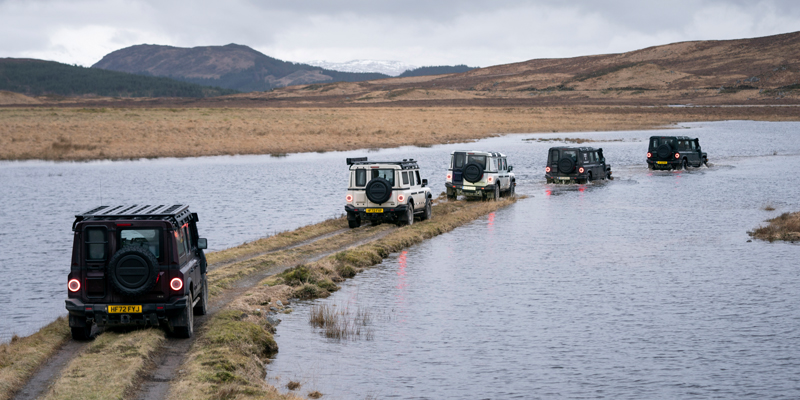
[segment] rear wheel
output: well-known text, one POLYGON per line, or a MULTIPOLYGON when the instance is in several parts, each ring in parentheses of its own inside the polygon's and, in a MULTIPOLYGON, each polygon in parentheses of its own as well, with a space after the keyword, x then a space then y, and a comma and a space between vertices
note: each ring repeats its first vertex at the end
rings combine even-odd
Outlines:
POLYGON ((398 226, 407 225, 412 225, 414 221, 414 210, 413 203, 409 203, 404 216, 398 220, 397 224, 398 226))
POLYGON ((677 164, 673 164, 673 170, 681 170, 682 168, 682 163, 675 163, 677 164))
POLYGON ((498 201, 500 198, 500 190, 499 183, 494 186, 494 190, 493 199, 494 201, 498 201))
POLYGON ((350 229, 360 227, 361 223, 360 219, 358 218, 354 218, 356 219, 348 219, 348 225, 350 229))
POLYGON ((83 327, 71 327, 71 335, 74 340, 82 341, 86 341, 92 339, 91 335, 92 323, 86 322, 83 327))
POLYGON ((687 159, 684 159, 683 162, 683 168, 686 170, 690 169, 689 168, 689 164, 687 159))
POLYGON ((455 200, 457 199, 457 195, 455 190, 447 189, 446 196, 448 200, 455 200))
POLYGON ((182 312, 181 319, 187 324, 184 326, 175 326, 173 332, 173 336, 181 338, 191 338, 193 335, 193 315, 191 303, 186 306, 182 312))

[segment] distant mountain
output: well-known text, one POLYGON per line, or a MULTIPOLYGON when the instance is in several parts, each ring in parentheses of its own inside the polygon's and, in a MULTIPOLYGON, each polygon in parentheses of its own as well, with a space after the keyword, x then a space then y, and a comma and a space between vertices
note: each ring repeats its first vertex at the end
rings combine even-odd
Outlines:
POLYGON ((412 70, 408 70, 399 75, 399 77, 411 77, 420 76, 437 75, 457 73, 461 73, 476 69, 476 67, 470 67, 463 65, 449 66, 432 66, 420 67, 412 70))
POLYGON ((341 63, 331 62, 320 60, 310 61, 307 64, 335 71, 348 72, 367 73, 371 72, 382 73, 394 77, 401 75, 404 71, 416 69, 418 67, 397 61, 377 60, 354 60, 341 63))
POLYGON ((305 64, 287 62, 270 57, 246 46, 233 44, 222 46, 209 46, 188 48, 154 45, 137 45, 112 52, 91 67, 93 68, 172 78, 198 84, 216 86, 243 91, 263 91, 286 86, 340 81, 351 82, 388 78, 388 75, 379 73, 355 73, 334 71, 305 64))
POLYGON ((66 96, 80 96, 89 95, 123 97, 209 97, 237 93, 233 90, 202 86, 167 78, 151 77, 119 72, 87 68, 48 61, 29 59, 0 58, 0 89, 33 96, 50 94, 66 96))

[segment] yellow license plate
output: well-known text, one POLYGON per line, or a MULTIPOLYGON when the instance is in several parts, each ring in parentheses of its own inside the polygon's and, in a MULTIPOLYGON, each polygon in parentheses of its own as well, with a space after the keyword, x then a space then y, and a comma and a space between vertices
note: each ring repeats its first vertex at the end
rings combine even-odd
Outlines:
POLYGON ((475 191, 475 188, 473 187, 463 187, 462 190, 469 191, 475 191))
POLYGON ((365 211, 367 213, 383 213, 383 209, 381 208, 366 208, 365 211))
POLYGON ((564 180, 569 180, 572 178, 568 177, 560 177, 557 179, 564 180))
POLYGON ((669 163, 666 161, 657 161, 656 163, 661 165, 665 165, 669 163))
POLYGON ((108 313, 142 313, 142 305, 109 305, 108 308, 108 313))

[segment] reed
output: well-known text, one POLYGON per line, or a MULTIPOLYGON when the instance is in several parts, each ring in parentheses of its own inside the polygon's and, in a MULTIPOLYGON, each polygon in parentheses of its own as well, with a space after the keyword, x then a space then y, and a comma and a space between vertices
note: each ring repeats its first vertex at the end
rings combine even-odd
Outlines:
POLYGON ((800 211, 793 213, 785 213, 775 218, 769 220, 767 225, 748 232, 749 235, 755 238, 772 242, 777 240, 782 241, 789 241, 791 242, 800 241, 800 211))

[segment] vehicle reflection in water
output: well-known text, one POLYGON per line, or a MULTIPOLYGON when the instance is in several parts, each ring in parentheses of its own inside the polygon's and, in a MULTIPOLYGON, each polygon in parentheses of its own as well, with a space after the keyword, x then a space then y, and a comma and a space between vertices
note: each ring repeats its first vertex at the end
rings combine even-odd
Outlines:
MULTIPOLYGON (((330 341, 307 325, 309 302, 295 303, 295 312, 284 317, 275 337, 281 350, 266 370, 269 381, 281 387, 281 378, 305 382, 304 390, 318 390, 329 399, 371 398, 800 398, 800 310, 795 295, 800 291, 796 244, 750 241, 746 231, 783 212, 800 210, 800 186, 788 183, 783 175, 763 172, 800 170, 798 143, 771 143, 760 156, 711 155, 712 168, 654 173, 639 164, 613 163, 615 180, 584 185, 545 185, 543 176, 530 173, 520 191, 532 197, 448 233, 423 242, 342 284, 342 290, 318 302, 336 302, 358 292, 358 307, 368 307, 375 316, 372 340, 330 341), (774 156, 767 149, 777 145, 792 155, 774 156), (775 212, 762 210, 765 204, 779 204, 775 212)), ((625 153, 623 144, 607 156, 625 153)))

